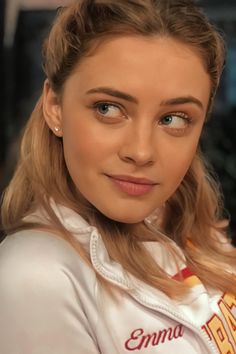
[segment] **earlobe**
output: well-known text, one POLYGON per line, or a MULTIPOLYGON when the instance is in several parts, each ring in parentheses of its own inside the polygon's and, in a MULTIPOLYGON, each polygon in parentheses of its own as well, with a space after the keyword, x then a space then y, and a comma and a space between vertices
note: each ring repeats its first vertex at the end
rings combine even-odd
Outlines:
POLYGON ((43 96, 43 112, 44 118, 47 124, 56 136, 61 137, 62 135, 62 128, 61 109, 59 99, 57 94, 53 91, 51 87, 48 79, 46 79, 44 83, 43 96))

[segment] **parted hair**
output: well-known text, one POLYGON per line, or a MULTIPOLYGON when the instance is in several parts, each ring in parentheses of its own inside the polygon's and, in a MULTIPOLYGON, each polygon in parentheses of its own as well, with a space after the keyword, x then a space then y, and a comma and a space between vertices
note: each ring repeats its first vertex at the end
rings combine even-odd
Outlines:
MULTIPOLYGON (((10 234, 20 229, 45 227, 39 224, 26 222, 24 218, 34 212, 38 208, 43 208, 48 214, 50 221, 50 228, 73 245, 81 256, 91 267, 89 256, 80 244, 60 222, 53 210, 51 200, 73 209, 99 230, 111 258, 121 264, 127 272, 174 298, 184 295, 188 290, 181 280, 173 280, 154 261, 140 240, 153 240, 161 243, 174 257, 178 257, 170 240, 174 240, 182 249, 189 267, 202 281, 207 286, 236 294, 236 285, 235 278, 226 268, 236 266, 236 254, 234 249, 226 246, 230 241, 225 231, 226 224, 223 220, 223 204, 219 187, 198 149, 189 169, 175 193, 165 203, 161 225, 153 220, 150 226, 144 222, 134 225, 127 225, 113 221, 103 215, 91 204, 83 199, 71 180, 63 155, 63 140, 52 133, 44 119, 42 97, 40 97, 25 128, 18 165, 11 181, 5 192, 2 204, 2 222, 6 233, 10 234)), ((108 37, 131 35, 150 37, 154 36, 169 37, 188 45, 198 52, 211 81, 211 92, 206 120, 210 114, 224 65, 225 57, 224 39, 193 0, 81 0, 73 3, 67 7, 58 9, 57 15, 43 47, 43 64, 46 76, 53 90, 58 96, 62 95, 65 82, 83 58, 92 54, 93 50, 108 37)))

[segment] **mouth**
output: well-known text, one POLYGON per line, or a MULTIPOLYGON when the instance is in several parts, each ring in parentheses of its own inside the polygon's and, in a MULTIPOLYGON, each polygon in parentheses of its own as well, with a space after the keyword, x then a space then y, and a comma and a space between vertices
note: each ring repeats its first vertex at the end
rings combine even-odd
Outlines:
POLYGON ((141 177, 137 177, 122 175, 106 175, 115 185, 118 189, 125 193, 129 195, 138 196, 144 195, 152 191, 153 189, 158 183, 155 182, 149 179, 141 177))
POLYGON ((118 180, 132 183, 144 185, 156 185, 157 183, 151 180, 144 177, 136 177, 125 175, 106 175, 109 177, 118 180))

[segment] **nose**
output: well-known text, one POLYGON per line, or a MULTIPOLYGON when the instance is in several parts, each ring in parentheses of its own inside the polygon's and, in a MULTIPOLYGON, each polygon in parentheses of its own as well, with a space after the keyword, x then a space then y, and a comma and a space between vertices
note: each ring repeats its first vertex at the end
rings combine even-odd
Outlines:
POLYGON ((138 166, 144 166, 149 165, 154 163, 155 159, 155 150, 153 132, 153 127, 148 127, 147 125, 143 126, 144 125, 135 127, 130 127, 129 132, 125 136, 122 143, 119 154, 120 157, 123 161, 134 164, 138 166))

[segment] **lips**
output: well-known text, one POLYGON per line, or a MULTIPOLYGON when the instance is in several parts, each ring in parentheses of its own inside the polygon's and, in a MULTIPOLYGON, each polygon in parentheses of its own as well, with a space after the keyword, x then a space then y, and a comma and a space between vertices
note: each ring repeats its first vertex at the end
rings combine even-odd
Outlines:
POLYGON ((114 175, 107 175, 107 176, 119 190, 126 194, 133 196, 141 196, 146 194, 150 192, 154 187, 157 183, 153 182, 153 181, 146 178, 137 178, 132 176, 114 175))
POLYGON ((124 175, 108 175, 108 177, 118 180, 132 183, 144 185, 153 185, 157 184, 157 183, 149 179, 140 177, 136 177, 124 175))

